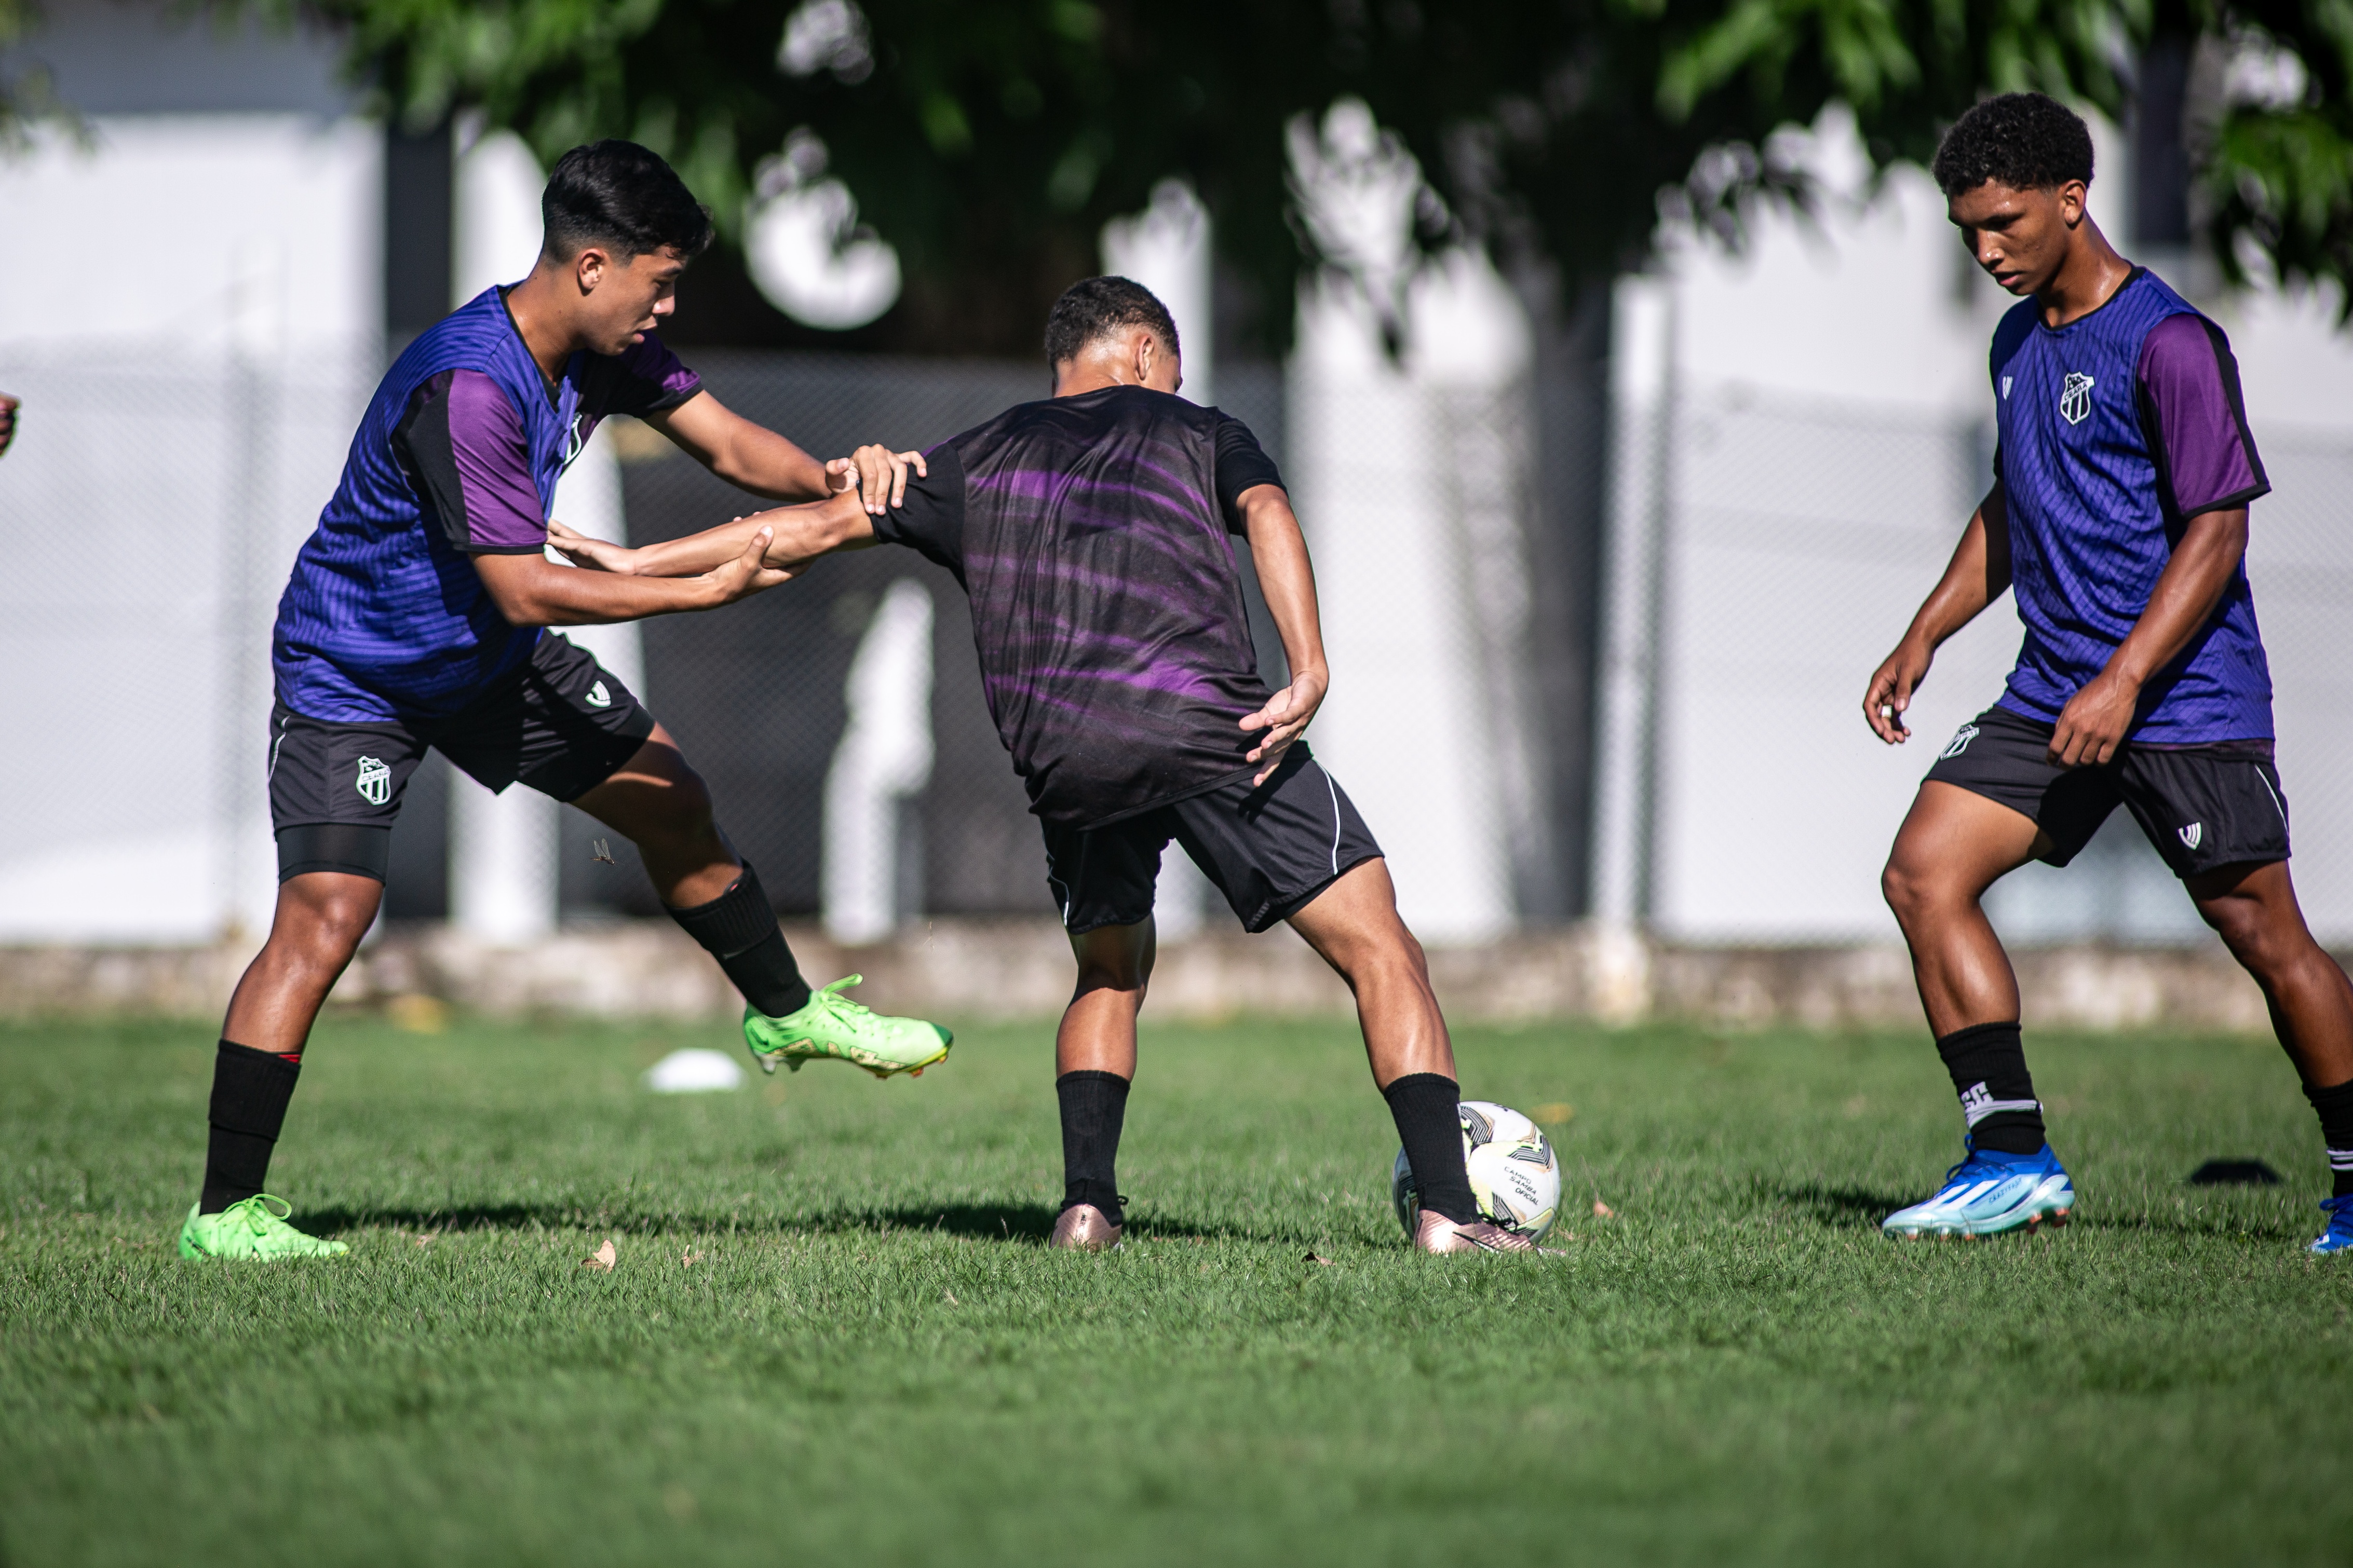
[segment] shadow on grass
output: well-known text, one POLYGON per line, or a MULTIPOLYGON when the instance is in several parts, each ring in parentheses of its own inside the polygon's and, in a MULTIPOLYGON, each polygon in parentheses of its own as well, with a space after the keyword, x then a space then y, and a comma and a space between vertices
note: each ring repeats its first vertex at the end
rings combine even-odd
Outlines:
POLYGON ((1758 1181, 1753 1184, 1755 1194, 1763 1202, 1775 1206, 1787 1207, 1827 1228, 1849 1229, 1866 1223, 1874 1229, 1887 1215, 1915 1201, 1915 1197, 1858 1187, 1834 1186, 1820 1183, 1787 1185, 1758 1181))
MULTIPOLYGON (((997 1204, 959 1204, 869 1208, 834 1207, 797 1216, 747 1218, 739 1213, 702 1214, 675 1210, 591 1209, 571 1205, 446 1205, 428 1209, 353 1205, 305 1211, 301 1227, 330 1237, 364 1229, 426 1231, 533 1231, 596 1229, 624 1235, 648 1235, 684 1229, 707 1232, 757 1231, 783 1234, 835 1234, 919 1231, 1027 1245, 1041 1244, 1050 1237, 1059 1210, 1032 1201, 997 1204)), ((1133 1224, 1139 1234, 1187 1238, 1266 1240, 1226 1226, 1204 1226, 1165 1215, 1137 1215, 1133 1224)))
MULTIPOLYGON (((2235 1237, 2263 1242, 2297 1237, 2303 1226, 2274 1213, 2251 1213, 2215 1205, 2200 1209, 2170 1208, 2141 1203, 2085 1213, 2079 1209, 2071 1217, 2067 1228, 2205 1239, 2235 1237)), ((1915 1196, 1816 1183, 1789 1185, 1759 1181, 1752 1184, 1757 1198, 1765 1205, 1789 1209, 1828 1229, 1875 1228, 1887 1215, 1917 1200, 1915 1196)))

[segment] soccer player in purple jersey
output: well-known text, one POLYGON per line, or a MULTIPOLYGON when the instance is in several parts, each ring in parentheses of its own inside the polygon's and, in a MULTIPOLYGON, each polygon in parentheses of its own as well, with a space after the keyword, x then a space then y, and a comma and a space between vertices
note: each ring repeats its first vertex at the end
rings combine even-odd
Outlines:
POLYGON ((2306 931, 2289 874, 2288 814, 2274 758, 2270 679, 2243 563, 2251 503, 2269 489, 2242 406, 2235 363, 2222 331, 2152 274, 2120 258, 2085 211, 2093 147, 2082 120, 2046 96, 2016 93, 1982 101, 1954 124, 1932 169, 1975 260, 2021 300, 1996 330, 1989 363, 2000 435, 1994 479, 1939 583, 1866 689, 1864 717, 1888 744, 1909 737, 1902 717, 1939 646, 2010 587, 2026 634, 2002 698, 1955 734, 1927 774, 1892 851, 1883 887, 1908 942, 1924 1005, 1968 1126, 1965 1157, 1934 1195, 1885 1219, 1887 1235, 1983 1235, 2065 1220, 2075 1197, 2051 1147, 2022 1050, 2017 981, 1979 901, 1988 886, 2031 858, 2064 866, 2122 803, 2266 998, 2277 1033, 2319 1118, 2336 1188, 2316 1253, 2353 1247, 2353 985, 2306 931))
POLYGON ((616 676, 548 626, 609 623, 723 605, 791 575, 761 561, 765 534, 688 580, 630 579, 570 568, 544 555, 555 483, 604 416, 640 416, 726 480, 779 500, 839 493, 851 510, 883 504, 905 461, 876 446, 827 465, 721 406, 653 333, 673 309, 678 278, 712 236, 709 217, 669 166, 644 147, 607 141, 566 153, 544 190, 544 248, 529 278, 484 293, 420 336, 386 374, 353 440, 342 482, 298 556, 276 620, 268 784, 281 879, 271 934, 234 992, 216 1053, 206 1177, 180 1236, 184 1257, 284 1258, 346 1250, 293 1228, 263 1185, 316 1012, 376 915, 404 786, 429 747, 493 791, 520 782, 582 809, 635 842, 662 903, 746 995, 745 1037, 765 1066, 831 1055, 879 1074, 918 1070, 946 1054, 948 1033, 918 1020, 885 1018, 802 980, 757 879, 714 826, 709 795, 671 739, 616 676))
POLYGON ((1430 1252, 1532 1251, 1533 1242, 1481 1218, 1465 1173, 1453 1056, 1419 946, 1400 920, 1381 851, 1350 802, 1300 741, 1329 687, 1310 559, 1279 473, 1242 422, 1182 400, 1178 334, 1162 302, 1129 279, 1096 277, 1071 287, 1051 310, 1045 338, 1054 392, 929 449, 901 506, 875 515, 845 500, 761 514, 691 539, 627 552, 566 538, 564 544, 616 571, 690 573, 737 556, 755 526, 776 530, 766 560, 789 566, 833 550, 902 543, 944 565, 967 590, 990 710, 1044 826, 1050 886, 1071 937, 1079 979, 1056 1039, 1067 1192, 1051 1245, 1092 1250, 1118 1244, 1125 1219, 1113 1166, 1136 1056, 1136 1022, 1155 959, 1154 892, 1163 850, 1173 837, 1214 882, 1251 932, 1285 920, 1346 980, 1356 995, 1374 1076, 1394 1114, 1421 1197, 1418 1246, 1430 1252), (1260 680, 1230 534, 1246 535, 1293 679, 1278 693, 1260 680))

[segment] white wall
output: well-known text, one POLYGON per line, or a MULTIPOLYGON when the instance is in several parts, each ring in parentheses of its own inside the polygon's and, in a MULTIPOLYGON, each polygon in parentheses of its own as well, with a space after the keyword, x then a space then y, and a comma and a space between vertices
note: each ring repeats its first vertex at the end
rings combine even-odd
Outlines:
POLYGON ((269 693, 268 630, 292 554, 331 490, 375 367, 382 137, 367 124, 283 112, 195 116, 98 115, 87 147, 45 133, 25 157, 0 165, 0 387, 25 399, 20 435, 0 468, 0 531, 11 567, 0 584, 0 649, 25 734, 49 739, 0 752, 0 939, 199 940, 266 922, 273 886, 261 779, 269 693))

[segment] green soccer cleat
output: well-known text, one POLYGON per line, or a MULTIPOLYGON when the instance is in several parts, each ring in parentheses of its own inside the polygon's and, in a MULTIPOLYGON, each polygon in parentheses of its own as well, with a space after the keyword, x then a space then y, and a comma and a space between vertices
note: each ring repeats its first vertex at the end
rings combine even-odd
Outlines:
POLYGON ((779 1060, 797 1072, 807 1060, 835 1058, 849 1061, 883 1079, 902 1071, 918 1077, 924 1068, 945 1058, 954 1041, 951 1031, 923 1020, 879 1015, 840 994, 848 987, 862 983, 862 975, 852 974, 815 992, 801 1008, 782 1018, 770 1017, 747 1006, 743 1022, 747 1045, 765 1073, 773 1074, 779 1060))
POLYGON ((309 1236, 286 1223, 292 1207, 284 1199, 268 1194, 259 1194, 240 1201, 216 1214, 199 1214, 193 1205, 179 1236, 179 1253, 185 1258, 248 1258, 273 1260, 280 1258, 342 1256, 350 1250, 344 1243, 309 1236))

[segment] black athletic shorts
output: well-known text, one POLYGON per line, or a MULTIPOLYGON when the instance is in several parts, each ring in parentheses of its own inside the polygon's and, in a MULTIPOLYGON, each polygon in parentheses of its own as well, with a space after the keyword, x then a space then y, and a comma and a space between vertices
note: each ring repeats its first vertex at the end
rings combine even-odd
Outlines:
POLYGON ((346 723, 314 721, 278 703, 273 709, 269 756, 269 798, 279 849, 280 880, 306 870, 337 870, 382 878, 391 826, 398 816, 406 784, 429 748, 440 751, 460 770, 496 793, 519 781, 560 801, 572 801, 611 776, 638 750, 656 722, 623 683, 586 651, 558 635, 543 636, 528 661, 464 709, 448 717, 346 723))
POLYGON ((2063 768, 2049 761, 2048 745, 2056 727, 1995 706, 1959 729, 1926 778, 1959 786, 2006 805, 2034 820, 2053 843, 2046 862, 2063 867, 2079 852, 2120 802, 2127 807, 2147 838, 2177 876, 2186 879, 2227 865, 2285 860, 2290 853, 2287 812, 2270 740, 2248 740, 2173 747, 2123 745, 2107 764, 2063 768))
POLYGON ((1173 837, 1221 892, 1248 931, 1260 932, 1299 910, 1345 872, 1382 853, 1351 801, 1300 743, 1294 743, 1267 784, 1255 787, 1245 777, 1091 830, 1045 826, 1049 884, 1071 933, 1140 922, 1151 914, 1162 851, 1173 837))

